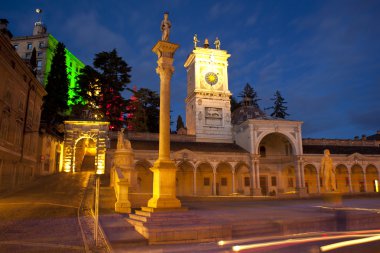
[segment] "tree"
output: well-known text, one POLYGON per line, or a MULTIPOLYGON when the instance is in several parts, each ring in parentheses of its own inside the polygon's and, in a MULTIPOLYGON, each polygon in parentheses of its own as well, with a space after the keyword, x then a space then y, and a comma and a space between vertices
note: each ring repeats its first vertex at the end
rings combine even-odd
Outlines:
POLYGON ((261 99, 258 98, 257 92, 253 89, 249 83, 247 83, 243 89, 243 90, 239 95, 239 97, 243 98, 241 102, 242 103, 244 104, 247 101, 249 101, 249 105, 250 105, 254 106, 259 107, 258 103, 261 99))
POLYGON ((281 95, 279 91, 277 90, 274 95, 274 96, 275 97, 270 100, 274 101, 274 106, 273 106, 269 108, 274 110, 273 111, 271 115, 272 117, 285 119, 285 118, 290 115, 286 112, 287 108, 285 105, 287 103, 281 95))
POLYGON ((176 127, 176 131, 177 131, 182 128, 185 128, 183 120, 181 116, 182 115, 178 115, 176 127))
POLYGON ((96 54, 93 64, 100 74, 101 92, 101 100, 100 107, 108 120, 110 121, 110 128, 113 130, 118 130, 123 127, 124 123, 123 114, 126 114, 126 100, 121 96, 121 92, 123 92, 129 82, 130 84, 130 74, 131 68, 122 58, 118 56, 116 49, 115 49, 110 52, 103 52, 96 54))
POLYGON ((81 116, 83 110, 88 110, 97 115, 99 119, 104 118, 104 114, 100 108, 100 105, 102 100, 101 93, 102 89, 100 81, 100 75, 95 69, 88 65, 80 70, 80 74, 78 76, 77 85, 74 89, 74 98, 73 96, 74 105, 72 108, 72 115, 77 117, 81 116))
MULTIPOLYGON (((110 52, 101 52, 95 55, 93 63, 94 68, 87 66, 82 70, 78 78, 78 87, 76 90, 79 96, 82 96, 86 103, 81 106, 87 106, 94 110, 99 110, 106 120, 110 121, 110 130, 119 130, 125 125, 124 115, 127 111, 127 100, 124 99, 121 94, 125 89, 131 78, 130 74, 131 68, 122 58, 118 56, 116 49, 115 49, 110 52)), ((78 101, 76 105, 80 104, 78 101)))
POLYGON ((2 18, 0 20, 0 33, 1 33, 9 37, 10 38, 14 37, 13 36, 11 32, 7 29, 7 27, 9 23, 10 22, 6 19, 2 18))
POLYGON ((157 92, 151 90, 146 88, 141 88, 137 91, 129 89, 133 93, 133 97, 129 100, 128 111, 128 129, 136 131, 147 131, 155 133, 159 133, 159 106, 160 98, 157 92))
POLYGON ((57 127, 57 125, 61 124, 65 118, 65 114, 68 108, 68 92, 69 82, 66 69, 66 65, 65 46, 63 43, 59 42, 56 47, 52 61, 51 69, 48 75, 47 82, 45 88, 48 94, 44 97, 44 101, 42 113, 41 117, 43 121, 45 121, 48 127, 57 127))

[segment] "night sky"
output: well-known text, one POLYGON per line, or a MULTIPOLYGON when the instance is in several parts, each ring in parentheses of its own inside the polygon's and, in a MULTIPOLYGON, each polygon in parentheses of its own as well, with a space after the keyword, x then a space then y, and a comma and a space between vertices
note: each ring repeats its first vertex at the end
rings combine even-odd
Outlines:
MULTIPOLYGON (((34 23, 37 19, 36 8, 41 8, 43 12, 42 19, 53 36, 64 43, 69 50, 86 64, 92 65, 93 58, 96 53, 116 48, 119 53, 132 68, 132 81, 129 86, 146 87, 159 91, 159 78, 155 71, 157 57, 150 50, 161 37, 160 26, 164 11, 169 11, 169 19, 172 23, 170 41, 181 45, 175 56, 175 71, 172 81, 172 121, 176 120, 178 113, 185 119, 186 72, 183 65, 193 46, 192 40, 195 33, 202 42, 207 37, 211 44, 217 36, 221 41, 221 49, 227 50, 232 56, 229 61, 229 88, 236 97, 247 82, 253 86, 262 100, 258 102, 262 109, 272 105, 271 99, 276 90, 280 90, 288 104, 289 119, 303 121, 303 138, 352 138, 356 135, 366 134, 370 135, 380 128, 380 1, 355 0, 323 1, 268 1, 236 1, 185 0, 171 1, 113 1, 73 0, 59 1, 3 0, 0 6, 0 18, 6 18, 10 22, 9 27, 14 36, 31 35, 34 23)), ((125 93, 126 98, 130 98, 130 93, 125 93)))

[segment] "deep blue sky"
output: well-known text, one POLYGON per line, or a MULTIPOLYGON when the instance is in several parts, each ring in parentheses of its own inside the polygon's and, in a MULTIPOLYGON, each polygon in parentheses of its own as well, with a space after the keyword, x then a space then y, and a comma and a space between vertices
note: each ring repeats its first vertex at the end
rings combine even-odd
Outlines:
POLYGON ((326 138, 352 138, 356 135, 365 134, 369 135, 380 129, 380 1, 355 0, 299 1, 271 0, 256 1, 250 0, 244 1, 232 0, 228 1, 192 0, 164 1, 113 1, 73 0, 59 1, 3 0, 0 7, 0 18, 6 18, 10 21, 9 28, 15 36, 30 35, 37 17, 35 8, 43 9, 43 21, 47 26, 50 33, 65 44, 69 50, 85 63, 91 65, 95 53, 117 49, 119 53, 132 68, 132 81, 130 86, 145 87, 158 91, 159 87, 159 77, 155 74, 156 57, 150 50, 161 37, 160 23, 166 10, 170 12, 169 18, 172 23, 170 41, 181 45, 175 56, 175 71, 172 81, 172 99, 173 121, 179 113, 185 118, 186 72, 183 65, 193 46, 192 39, 195 32, 202 42, 206 36, 212 42, 217 35, 221 41, 221 48, 226 50, 232 55, 229 62, 229 88, 236 97, 247 82, 253 86, 262 100, 258 103, 263 108, 271 106, 274 92, 279 89, 288 103, 288 111, 291 115, 290 119, 303 121, 303 137, 326 138))

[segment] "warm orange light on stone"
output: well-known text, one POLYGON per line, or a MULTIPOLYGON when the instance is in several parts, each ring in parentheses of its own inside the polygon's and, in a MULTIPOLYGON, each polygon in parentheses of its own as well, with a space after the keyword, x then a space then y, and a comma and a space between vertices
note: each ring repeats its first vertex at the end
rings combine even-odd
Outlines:
POLYGON ((156 73, 160 76, 160 113, 159 136, 159 157, 151 169, 154 175, 153 182, 153 197, 148 202, 148 207, 144 210, 154 211, 154 209, 169 208, 181 208, 181 202, 176 197, 176 167, 174 162, 170 158, 170 85, 171 77, 174 71, 173 62, 173 56, 179 45, 165 41, 159 41, 152 50, 158 57, 156 73))

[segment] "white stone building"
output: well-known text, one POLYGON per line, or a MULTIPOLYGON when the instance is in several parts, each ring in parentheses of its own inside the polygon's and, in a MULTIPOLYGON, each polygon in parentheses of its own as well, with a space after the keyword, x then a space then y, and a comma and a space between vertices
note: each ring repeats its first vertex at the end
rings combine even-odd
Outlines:
MULTIPOLYGON (((302 139, 302 121, 275 119, 268 117, 257 107, 247 104, 230 113, 230 92, 228 86, 228 59, 230 55, 224 50, 196 47, 184 62, 187 73, 187 94, 186 103, 187 135, 171 135, 171 157, 177 164, 177 196, 203 196, 270 195, 281 196, 295 194, 302 196, 323 193, 320 176, 321 161, 324 149, 330 149, 336 172, 337 187, 339 192, 346 193, 371 192, 378 191, 378 184, 380 177, 380 133, 366 139, 344 140, 302 139)), ((130 188, 131 203, 145 201, 151 196, 153 175, 149 169, 158 157, 158 135, 143 133, 129 133, 126 137, 131 141, 134 152, 134 162, 137 175, 137 184, 130 188)), ((116 140, 111 136, 111 148, 107 152, 108 167, 112 167, 112 156, 116 140)))
MULTIPOLYGON (((230 55, 225 50, 196 47, 190 54, 185 63, 187 74, 187 94, 186 103, 187 135, 171 135, 171 158, 177 164, 177 196, 268 196, 288 196, 294 194, 301 196, 323 193, 320 176, 321 161, 324 149, 330 149, 336 172, 337 190, 342 193, 377 192, 380 175, 380 133, 367 138, 348 140, 302 139, 302 121, 276 119, 268 117, 258 108, 247 103, 230 114, 230 92, 228 86, 228 59, 230 55)), ((158 156, 158 135, 147 133, 129 133, 124 136, 131 141, 134 157, 135 178, 132 182, 129 193, 132 206, 144 206, 152 194, 153 174, 150 170, 158 156)), ((106 172, 115 166, 113 158, 116 147, 117 133, 109 133, 110 146, 106 154, 106 172)))

